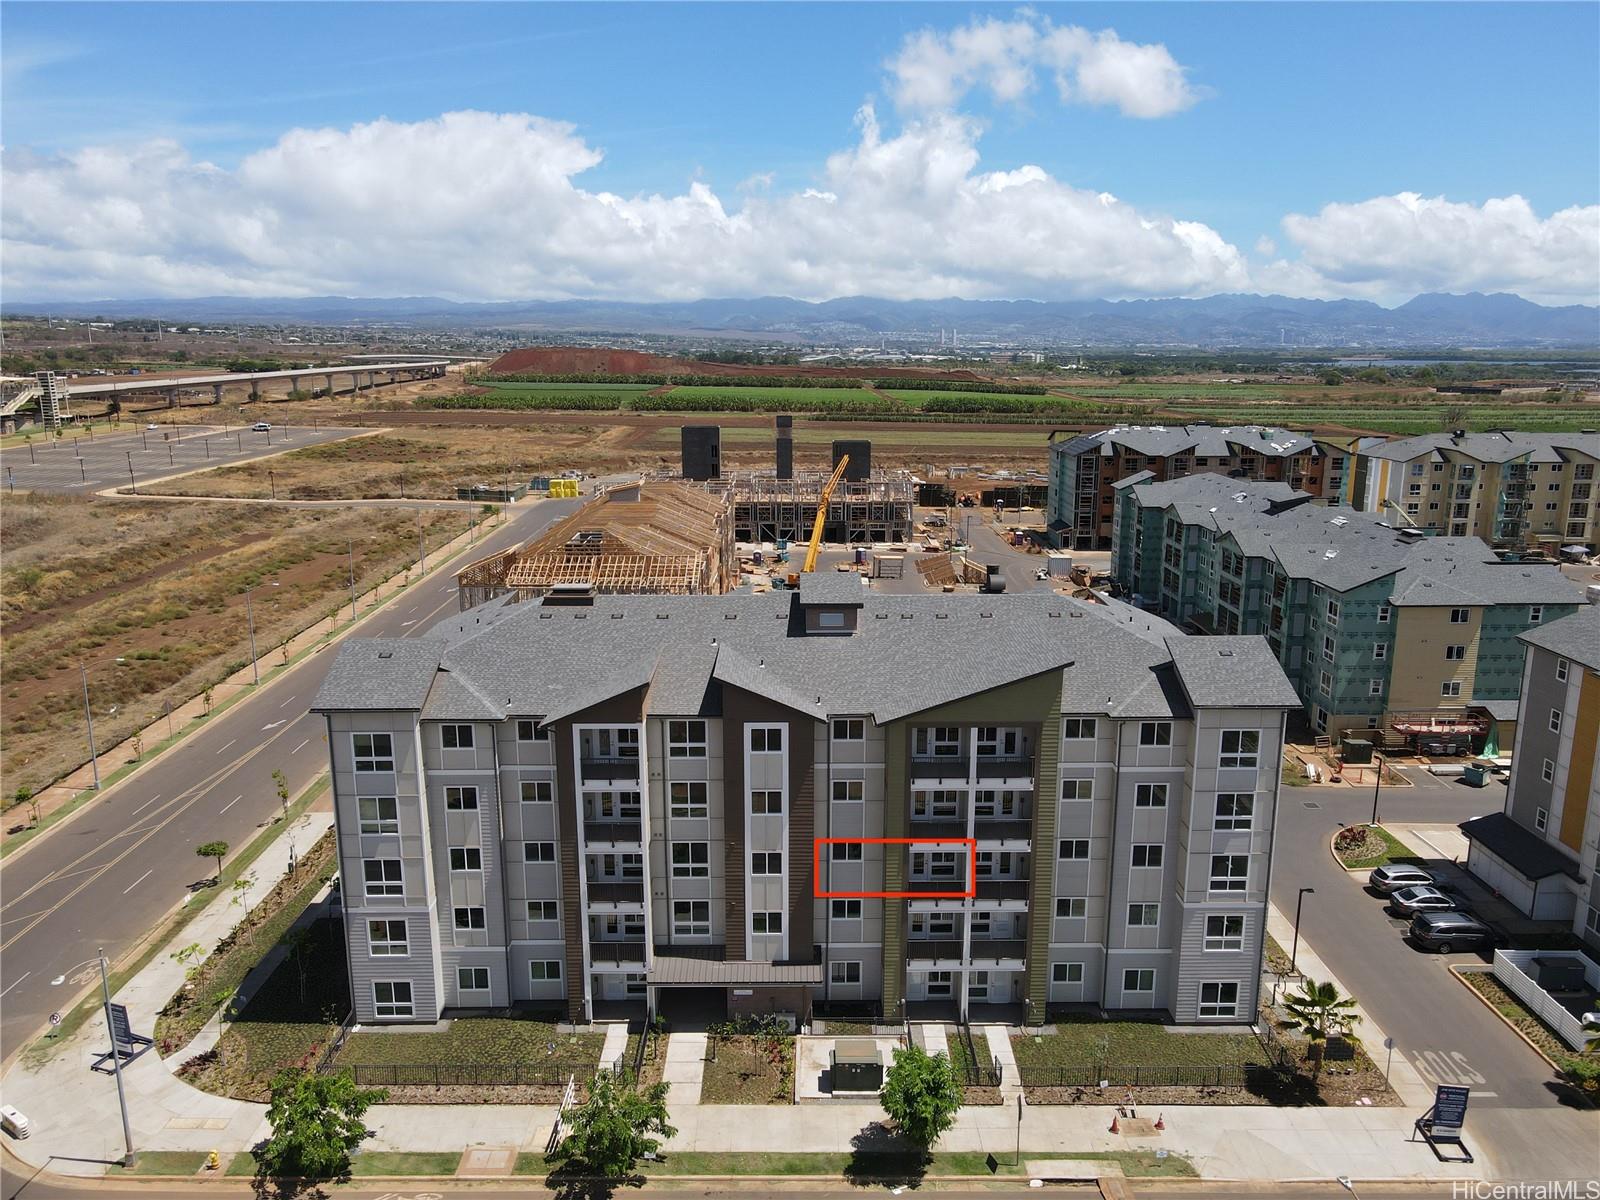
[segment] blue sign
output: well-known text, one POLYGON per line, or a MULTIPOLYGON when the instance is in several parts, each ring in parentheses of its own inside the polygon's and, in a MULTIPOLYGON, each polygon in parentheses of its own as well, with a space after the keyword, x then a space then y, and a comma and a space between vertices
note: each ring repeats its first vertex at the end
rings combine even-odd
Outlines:
POLYGON ((1471 1088, 1462 1086, 1437 1085, 1432 1126, 1434 1133, 1459 1133, 1464 1123, 1471 1088))
POLYGON ((129 1050, 133 1048, 135 1040, 132 1033, 126 1006, 112 1003, 108 1007, 113 1043, 119 1049, 129 1050))

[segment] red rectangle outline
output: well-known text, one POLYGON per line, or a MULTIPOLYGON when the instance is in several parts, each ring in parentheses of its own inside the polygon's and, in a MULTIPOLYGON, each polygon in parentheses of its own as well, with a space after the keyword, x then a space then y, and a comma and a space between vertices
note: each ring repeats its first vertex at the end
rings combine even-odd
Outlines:
POLYGON ((911 837, 897 838, 862 838, 814 838, 814 897, 820 899, 855 898, 911 899, 918 898, 941 899, 973 898, 976 894, 976 840, 972 838, 911 837), (969 889, 963 892, 893 891, 824 891, 820 889, 821 869, 821 846, 835 843, 874 845, 961 845, 967 848, 969 859, 969 889))

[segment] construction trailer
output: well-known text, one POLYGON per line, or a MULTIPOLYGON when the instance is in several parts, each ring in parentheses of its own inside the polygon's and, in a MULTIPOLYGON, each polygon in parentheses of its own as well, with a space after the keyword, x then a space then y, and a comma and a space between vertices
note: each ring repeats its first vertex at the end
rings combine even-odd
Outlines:
POLYGON ((457 573, 459 602, 463 611, 500 595, 514 594, 518 602, 582 584, 597 593, 646 594, 722 594, 734 588, 739 579, 732 518, 726 499, 680 481, 642 481, 607 489, 532 542, 478 560, 457 573))

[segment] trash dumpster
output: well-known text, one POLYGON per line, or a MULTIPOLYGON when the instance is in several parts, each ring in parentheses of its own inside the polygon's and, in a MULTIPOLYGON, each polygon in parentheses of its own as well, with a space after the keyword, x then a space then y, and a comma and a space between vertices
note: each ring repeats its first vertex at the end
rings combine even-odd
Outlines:
POLYGON ((1468 786, 1477 787, 1485 787, 1487 782, 1488 768, 1482 763, 1468 763, 1463 768, 1463 780, 1468 786))

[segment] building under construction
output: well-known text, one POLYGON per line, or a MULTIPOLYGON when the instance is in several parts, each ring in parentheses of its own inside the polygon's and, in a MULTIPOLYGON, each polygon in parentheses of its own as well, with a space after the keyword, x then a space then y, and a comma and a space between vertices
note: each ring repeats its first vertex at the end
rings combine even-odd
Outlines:
POLYGON ((610 488, 533 541, 474 562, 457 574, 459 598, 462 611, 497 596, 514 592, 519 600, 568 587, 587 586, 600 593, 722 593, 731 590, 739 581, 739 565, 734 550, 733 522, 726 499, 677 481, 642 482, 610 488))
MULTIPOLYGON (((774 470, 722 472, 718 428, 714 426, 685 426, 682 431, 683 479, 725 500, 731 512, 734 537, 741 542, 809 541, 829 472, 793 470, 792 417, 777 417, 774 470)), ((832 495, 823 529, 823 541, 841 544, 891 543, 908 541, 912 535, 915 490, 910 475, 874 476, 871 469, 871 442, 864 440, 837 440, 832 445, 832 463, 836 467, 842 457, 850 457, 844 476, 832 495)))

